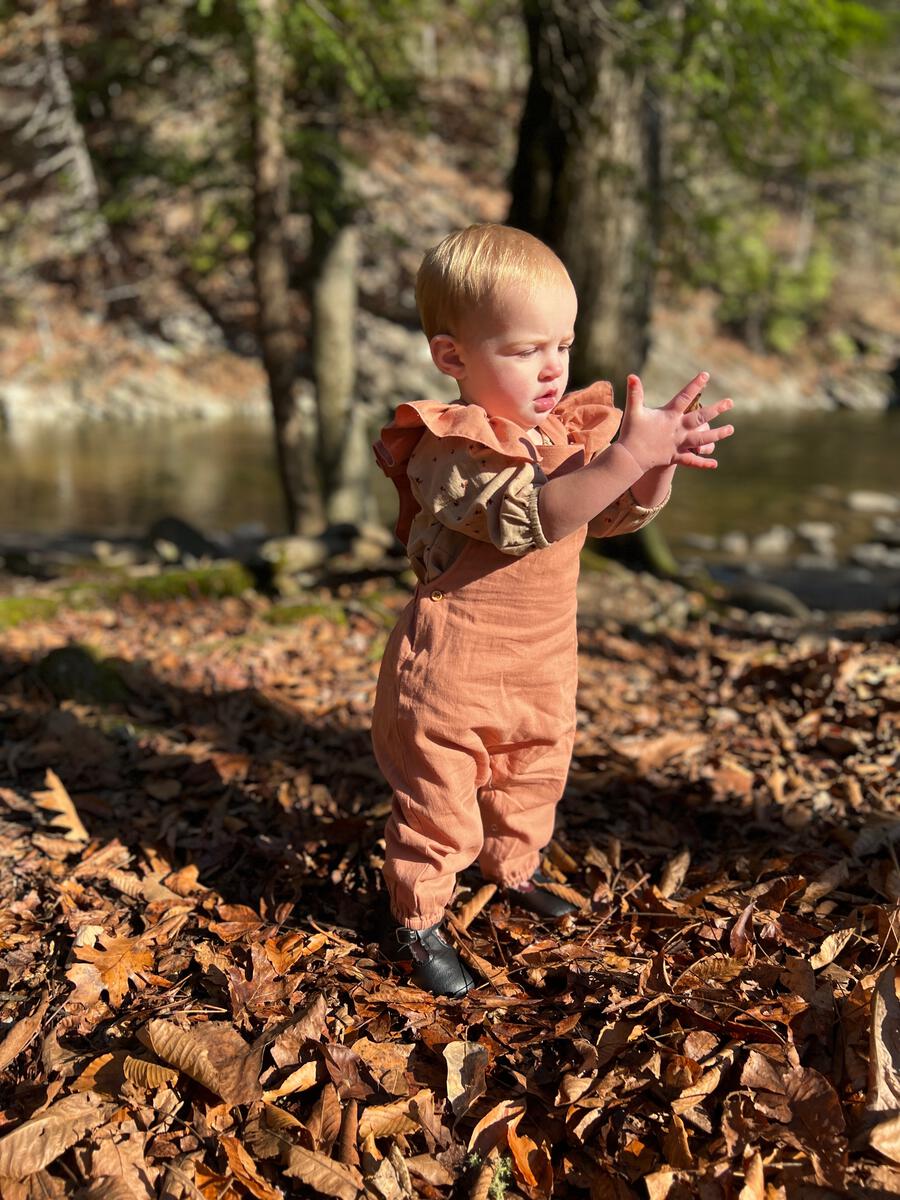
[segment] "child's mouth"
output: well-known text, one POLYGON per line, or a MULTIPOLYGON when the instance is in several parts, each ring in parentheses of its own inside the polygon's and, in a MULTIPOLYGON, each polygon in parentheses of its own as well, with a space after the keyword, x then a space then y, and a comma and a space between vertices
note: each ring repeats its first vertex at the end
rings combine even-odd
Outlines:
POLYGON ((554 407, 556 400, 556 395, 555 391, 550 391, 538 397, 534 402, 535 406, 539 412, 544 412, 548 411, 554 407))

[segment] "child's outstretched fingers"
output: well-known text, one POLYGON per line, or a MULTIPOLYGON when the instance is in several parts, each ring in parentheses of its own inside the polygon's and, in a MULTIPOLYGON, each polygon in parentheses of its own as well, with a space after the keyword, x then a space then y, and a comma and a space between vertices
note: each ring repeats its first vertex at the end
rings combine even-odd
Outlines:
POLYGON ((703 457, 707 452, 702 448, 698 451, 685 451, 676 453, 673 461, 676 465, 687 466, 705 469, 715 469, 719 466, 717 460, 711 457, 703 457))
POLYGON ((686 412, 702 391, 709 379, 709 373, 702 372, 675 395, 666 407, 682 413, 686 412))
POLYGON ((639 377, 635 375, 630 375, 627 377, 626 400, 626 409, 633 408, 640 410, 643 406, 643 394, 642 383, 639 377))
POLYGON ((685 434, 678 448, 675 462, 680 465, 709 468, 717 468, 717 461, 709 457, 700 457, 711 455, 715 448, 714 444, 735 433, 732 425, 713 428, 709 425, 710 420, 733 407, 732 399, 728 398, 707 407, 685 415, 685 421, 690 422, 695 419, 698 423, 695 429, 685 434))
MULTIPOLYGON (((693 423, 698 431, 710 431, 710 422, 720 415, 733 407, 733 402, 729 397, 710 405, 691 411, 686 411, 684 415, 685 425, 689 430, 693 423)), ((730 426, 717 427, 715 431, 717 435, 717 440, 733 434, 734 428, 730 426)))

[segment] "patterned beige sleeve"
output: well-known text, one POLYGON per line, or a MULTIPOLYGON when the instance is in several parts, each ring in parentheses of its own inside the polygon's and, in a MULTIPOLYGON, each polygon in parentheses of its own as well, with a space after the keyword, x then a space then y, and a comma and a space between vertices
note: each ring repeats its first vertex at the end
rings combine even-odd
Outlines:
POLYGON ((599 538, 626 534, 635 532, 647 525, 662 509, 668 502, 671 496, 671 486, 663 501, 651 508, 639 504, 630 488, 621 496, 600 513, 589 523, 588 532, 590 536, 599 538))
POLYGON ((518 557, 549 545, 540 525, 537 503, 540 487, 547 479, 539 465, 509 458, 485 447, 462 438, 438 437, 426 432, 410 459, 408 472, 414 496, 422 507, 448 528, 477 540, 491 543, 505 554, 518 557))

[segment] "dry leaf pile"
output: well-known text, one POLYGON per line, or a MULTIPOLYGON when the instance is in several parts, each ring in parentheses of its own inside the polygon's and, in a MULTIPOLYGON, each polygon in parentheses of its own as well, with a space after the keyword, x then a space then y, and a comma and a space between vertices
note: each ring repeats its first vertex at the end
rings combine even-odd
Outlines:
POLYGON ((650 637, 615 621, 582 633, 578 744, 556 836, 543 863, 554 889, 579 904, 577 915, 543 926, 510 906, 475 874, 461 878, 449 930, 482 985, 462 1001, 439 1001, 401 982, 377 951, 381 834, 388 798, 370 753, 367 724, 380 646, 404 596, 344 586, 345 625, 315 613, 291 626, 267 626, 265 600, 157 604, 69 614, 9 631, 0 655, 0 1195, 6 1197, 325 1197, 382 1200, 521 1197, 780 1198, 900 1194, 900 892, 898 790, 900 667, 891 644, 808 634, 793 642, 696 625, 650 637))

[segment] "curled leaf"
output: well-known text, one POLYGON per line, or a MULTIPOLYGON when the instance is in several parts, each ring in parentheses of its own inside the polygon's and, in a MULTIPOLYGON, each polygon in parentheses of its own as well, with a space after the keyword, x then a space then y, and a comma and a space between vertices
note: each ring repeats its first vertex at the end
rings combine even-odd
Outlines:
POLYGON ((221 1081, 210 1061, 206 1050, 193 1036, 167 1021, 158 1018, 150 1021, 138 1033, 139 1039, 158 1056, 218 1095, 221 1081))
POLYGON ((0 1178, 22 1180, 47 1166, 83 1137, 89 1128, 102 1122, 112 1110, 113 1106, 99 1103, 96 1096, 88 1093, 66 1096, 0 1139, 0 1178))
POLYGON ((125 1059, 123 1065, 123 1071, 125 1078, 141 1087, 156 1088, 176 1082, 179 1074, 177 1070, 149 1060, 134 1057, 129 1055, 125 1059))
POLYGON ((45 778, 47 790, 34 793, 34 798, 41 807, 57 814, 48 822, 52 827, 64 830, 64 839, 77 842, 88 842, 89 835, 81 820, 65 786, 52 769, 48 769, 45 778))

